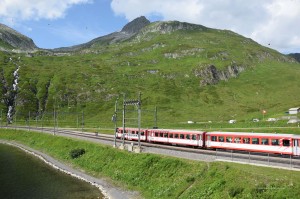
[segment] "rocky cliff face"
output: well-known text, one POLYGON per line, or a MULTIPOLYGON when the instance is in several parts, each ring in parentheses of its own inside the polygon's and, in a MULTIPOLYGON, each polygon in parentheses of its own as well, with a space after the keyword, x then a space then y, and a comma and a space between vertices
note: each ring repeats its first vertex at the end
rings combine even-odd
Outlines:
POLYGON ((26 51, 32 51, 38 49, 38 47, 34 44, 33 40, 27 37, 8 27, 6 25, 0 24, 0 40, 4 41, 3 42, 8 44, 17 50, 26 51))
POLYGON ((229 66, 226 68, 222 70, 218 70, 214 65, 211 65, 202 69, 196 70, 194 72, 195 76, 200 77, 200 79, 201 77, 200 86, 212 85, 216 84, 220 81, 226 81, 231 78, 236 77, 243 71, 245 70, 245 68, 241 66, 237 66, 235 65, 229 66))

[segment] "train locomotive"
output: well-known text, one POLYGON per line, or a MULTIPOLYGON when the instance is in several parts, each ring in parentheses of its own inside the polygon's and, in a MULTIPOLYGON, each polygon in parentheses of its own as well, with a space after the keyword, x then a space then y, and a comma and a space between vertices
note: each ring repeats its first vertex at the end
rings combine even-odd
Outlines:
MULTIPOLYGON (((300 135, 288 134, 266 133, 224 132, 219 131, 209 132, 194 130, 157 129, 140 129, 140 141, 154 143, 175 145, 195 147, 206 149, 215 149, 234 150, 266 153, 287 155, 296 156, 300 156, 300 135)), ((139 128, 125 128, 125 132, 123 132, 123 128, 121 127, 116 129, 115 137, 119 139, 123 138, 129 140, 138 141, 139 128)))

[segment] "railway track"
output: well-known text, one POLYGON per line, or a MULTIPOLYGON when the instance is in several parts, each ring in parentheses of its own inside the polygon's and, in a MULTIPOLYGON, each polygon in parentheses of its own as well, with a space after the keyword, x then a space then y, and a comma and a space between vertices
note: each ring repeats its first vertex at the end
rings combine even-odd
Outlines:
MULTIPOLYGON (((143 152, 152 153, 163 154, 161 155, 171 156, 195 160, 206 161, 210 162, 215 161, 225 161, 236 162, 246 164, 252 164, 271 167, 278 167, 287 169, 300 170, 300 157, 284 156, 271 154, 257 153, 242 151, 208 150, 196 148, 189 148, 180 146, 176 146, 154 143, 141 142, 143 152)), ((122 144, 123 140, 115 139, 113 135, 102 134, 76 131, 71 129, 56 128, 26 127, 18 126, 20 127, 1 127, 3 128, 18 129, 34 131, 53 134, 56 135, 88 140, 94 142, 99 142, 103 144, 109 145, 113 146, 116 140, 117 146, 122 144)), ((124 140, 125 146, 132 145, 137 145, 137 142, 133 141, 124 140)))

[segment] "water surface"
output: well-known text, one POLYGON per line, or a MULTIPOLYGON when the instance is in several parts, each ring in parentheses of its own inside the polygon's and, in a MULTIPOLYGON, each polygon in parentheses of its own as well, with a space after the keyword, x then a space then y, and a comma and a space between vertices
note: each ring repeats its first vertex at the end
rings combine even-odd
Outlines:
POLYGON ((0 144, 0 198, 3 199, 88 199, 101 198, 103 197, 99 189, 86 182, 82 181, 57 170, 46 164, 39 159, 15 147, 3 144, 0 144))

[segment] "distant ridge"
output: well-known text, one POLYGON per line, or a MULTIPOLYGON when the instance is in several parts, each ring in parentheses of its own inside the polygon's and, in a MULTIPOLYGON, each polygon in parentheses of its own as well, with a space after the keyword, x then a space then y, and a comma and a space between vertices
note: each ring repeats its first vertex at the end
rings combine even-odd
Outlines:
POLYGON ((53 49, 55 51, 61 52, 62 51, 67 51, 65 52, 71 51, 75 51, 80 50, 85 48, 89 48, 97 44, 104 45, 108 45, 114 43, 123 41, 128 39, 137 34, 141 29, 150 24, 150 21, 143 16, 142 16, 135 19, 124 26, 120 32, 116 32, 103 36, 94 39, 89 42, 69 47, 65 47, 53 49))
POLYGON ((5 25, 0 23, 0 41, 6 45, 1 48, 7 49, 5 48, 11 49, 25 51, 31 51, 36 50, 39 48, 34 44, 33 40, 22 34, 5 25))

